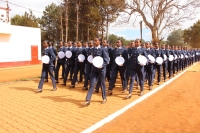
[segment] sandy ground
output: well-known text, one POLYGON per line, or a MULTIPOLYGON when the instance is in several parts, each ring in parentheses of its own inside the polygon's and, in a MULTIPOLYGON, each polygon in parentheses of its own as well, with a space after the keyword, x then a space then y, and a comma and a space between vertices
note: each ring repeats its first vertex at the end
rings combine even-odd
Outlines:
MULTIPOLYGON (((121 94, 120 79, 117 80, 117 83, 112 96, 107 97, 108 101, 105 105, 101 105, 102 98, 101 93, 93 94, 90 107, 83 107, 83 105, 87 91, 82 90, 83 83, 77 84, 75 89, 69 89, 70 81, 67 82, 67 86, 57 85, 58 90, 54 92, 50 91, 53 85, 49 82, 44 84, 43 92, 39 94, 34 93, 38 85, 39 79, 34 77, 40 76, 41 72, 41 67, 39 64, 38 66, 34 66, 15 68, 0 69, 0 81, 1 79, 0 88, 1 91, 0 96, 0 133, 5 133, 9 132, 14 133, 37 133, 35 132, 44 133, 67 133, 80 132, 113 113, 139 98, 137 91, 135 88, 132 98, 128 100, 124 100, 124 97, 128 94, 121 94), (26 79, 30 77, 35 79, 26 79), (6 82, 3 81, 13 81, 4 83, 6 82)), ((174 132, 178 133, 185 132, 189 132, 193 133, 200 131, 200 127, 198 127, 200 121, 200 117, 198 112, 200 105, 199 100, 200 72, 197 71, 200 67, 200 63, 198 65, 191 67, 191 69, 171 84, 148 99, 129 110, 125 113, 95 132, 125 132, 139 133, 142 132, 174 132)), ((145 93, 150 92, 145 84, 145 93)), ((153 88, 157 87, 155 84, 153 88)), ((61 78, 60 81, 62 83, 61 78)))
POLYGON ((168 133, 200 133, 200 111, 199 113, 200 107, 200 81, 199 83, 200 75, 200 63, 191 68, 184 74, 169 85, 160 91, 149 98, 130 109, 112 121, 95 131, 95 133, 100 133, 104 132, 109 133, 168 133))

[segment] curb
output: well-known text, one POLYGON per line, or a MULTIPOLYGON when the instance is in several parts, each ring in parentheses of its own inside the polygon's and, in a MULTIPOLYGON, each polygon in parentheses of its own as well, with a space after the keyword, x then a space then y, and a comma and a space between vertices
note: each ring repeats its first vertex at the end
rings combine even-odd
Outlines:
POLYGON ((170 79, 166 82, 156 88, 144 95, 139 98, 126 106, 112 114, 103 119, 90 127, 81 132, 82 133, 90 133, 101 127, 107 123, 111 121, 117 117, 122 114, 126 111, 134 106, 139 103, 146 99, 152 95, 166 86, 175 80, 183 74, 191 67, 197 64, 198 63, 194 63, 194 64, 180 73, 176 76, 171 79, 170 79))

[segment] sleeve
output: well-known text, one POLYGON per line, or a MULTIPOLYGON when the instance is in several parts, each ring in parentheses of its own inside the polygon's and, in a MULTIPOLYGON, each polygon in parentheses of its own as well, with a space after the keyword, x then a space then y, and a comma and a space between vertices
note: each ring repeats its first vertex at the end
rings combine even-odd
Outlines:
POLYGON ((52 49, 49 49, 49 53, 51 56, 51 61, 50 59, 49 64, 51 64, 56 58, 55 54, 54 54, 52 49))
POLYGON ((127 49, 124 49, 123 55, 125 62, 124 64, 125 66, 128 65, 128 53, 127 49))
POLYGON ((102 53, 104 64, 103 62, 103 67, 107 67, 105 66, 108 65, 109 61, 109 57, 108 52, 104 49, 102 49, 102 53))

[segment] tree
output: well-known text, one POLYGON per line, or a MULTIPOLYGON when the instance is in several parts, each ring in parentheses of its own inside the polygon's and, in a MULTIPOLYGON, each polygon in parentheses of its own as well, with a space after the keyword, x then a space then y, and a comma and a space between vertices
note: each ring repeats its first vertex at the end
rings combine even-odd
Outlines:
POLYGON ((176 30, 170 33, 170 34, 167 39, 169 45, 184 46, 183 32, 184 34, 183 30, 179 29, 177 30, 176 30))
POLYGON ((53 3, 51 4, 46 7, 45 6, 45 11, 43 11, 43 15, 41 19, 40 20, 41 27, 42 33, 42 37, 45 37, 41 39, 43 40, 41 41, 48 40, 53 42, 57 42, 60 41, 61 37, 61 33, 60 31, 62 27, 61 26, 60 17, 60 13, 61 7, 53 3))
POLYGON ((163 32, 164 30, 168 30, 174 28, 172 27, 179 26, 183 21, 190 19, 188 20, 194 19, 197 14, 197 9, 200 5, 200 1, 198 0, 184 0, 186 1, 178 0, 131 0, 126 0, 125 5, 126 3, 126 10, 124 10, 124 14, 122 16, 122 20, 120 20, 120 23, 128 23, 132 15, 135 15, 135 20, 137 20, 138 16, 143 20, 145 24, 151 31, 152 37, 152 43, 159 42, 164 39, 163 32))
POLYGON ((109 40, 110 45, 114 46, 118 39, 120 39, 121 40, 123 45, 125 46, 129 44, 130 40, 127 40, 123 37, 112 34, 111 33, 108 37, 108 42, 109 40))
POLYGON ((198 20, 194 25, 187 29, 185 29, 183 34, 184 42, 191 46, 191 47, 196 48, 200 48, 200 20, 198 20))
POLYGON ((35 27, 35 28, 39 27, 39 22, 38 24, 39 19, 34 16, 31 10, 29 13, 25 12, 24 15, 20 16, 21 15, 16 15, 12 18, 11 19, 11 24, 14 25, 24 26, 31 27, 35 27))

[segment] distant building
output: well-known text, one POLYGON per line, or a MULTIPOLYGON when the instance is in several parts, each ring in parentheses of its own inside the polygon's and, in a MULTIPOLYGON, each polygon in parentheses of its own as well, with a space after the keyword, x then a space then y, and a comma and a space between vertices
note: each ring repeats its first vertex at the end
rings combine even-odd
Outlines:
POLYGON ((9 11, 11 11, 7 3, 7 8, 1 7, 0 8, 0 68, 5 67, 12 67, 30 65, 40 64, 41 62, 41 32, 40 28, 34 28, 21 26, 17 26, 11 25, 9 11))
POLYGON ((9 11, 11 11, 11 10, 8 5, 8 3, 6 8, 2 7, 0 7, 0 23, 5 23, 10 24, 10 16, 9 11))

